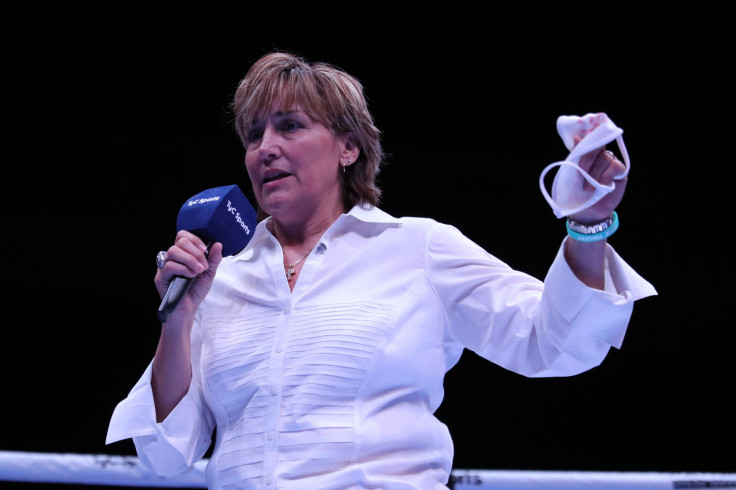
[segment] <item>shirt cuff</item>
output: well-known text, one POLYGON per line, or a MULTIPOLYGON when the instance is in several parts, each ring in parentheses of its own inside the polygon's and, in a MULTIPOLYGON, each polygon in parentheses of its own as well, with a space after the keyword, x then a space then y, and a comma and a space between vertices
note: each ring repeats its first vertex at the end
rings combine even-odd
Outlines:
POLYGON ((155 409, 150 381, 151 381, 152 363, 151 363, 129 394, 127 398, 121 401, 114 410, 108 429, 106 440, 107 444, 133 437, 157 434, 155 409))
POLYGON ((607 245, 605 290, 600 290, 589 287, 579 280, 567 263, 564 257, 565 240, 562 245, 545 279, 545 288, 559 314, 568 322, 583 324, 591 336, 617 348, 621 346, 635 300, 658 294, 653 286, 632 269, 615 251, 611 246, 607 245))
POLYGON ((164 476, 179 473, 188 469, 211 444, 211 430, 206 424, 202 409, 194 392, 197 388, 192 381, 187 393, 166 418, 161 423, 157 423, 151 383, 152 362, 125 400, 121 401, 116 408, 111 419, 106 440, 106 445, 123 439, 132 438, 141 461, 158 474, 164 476))

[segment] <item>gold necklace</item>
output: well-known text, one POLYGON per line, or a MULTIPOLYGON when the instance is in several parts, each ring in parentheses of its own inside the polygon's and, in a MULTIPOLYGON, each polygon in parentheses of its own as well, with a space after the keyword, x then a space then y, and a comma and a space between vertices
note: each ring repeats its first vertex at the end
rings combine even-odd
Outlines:
POLYGON ((295 267, 305 258, 309 255, 314 247, 308 251, 305 255, 300 258, 294 263, 285 267, 285 271, 287 279, 287 281, 291 281, 292 277, 295 272, 295 267))

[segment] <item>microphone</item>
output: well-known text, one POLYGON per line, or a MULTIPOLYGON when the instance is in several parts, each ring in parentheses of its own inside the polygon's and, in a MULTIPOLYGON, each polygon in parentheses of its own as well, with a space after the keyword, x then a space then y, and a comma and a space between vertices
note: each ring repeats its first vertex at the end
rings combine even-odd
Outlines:
MULTIPOLYGON (((236 254, 245 248, 254 233, 257 222, 256 212, 237 185, 230 185, 205 190, 191 197, 182 205, 177 218, 177 231, 186 230, 196 235, 206 243, 208 248, 217 241, 223 245, 222 256, 224 257, 236 254)), ((157 313, 158 319, 163 323, 167 320, 168 316, 176 307, 190 286, 192 278, 175 276, 163 298, 157 313)))

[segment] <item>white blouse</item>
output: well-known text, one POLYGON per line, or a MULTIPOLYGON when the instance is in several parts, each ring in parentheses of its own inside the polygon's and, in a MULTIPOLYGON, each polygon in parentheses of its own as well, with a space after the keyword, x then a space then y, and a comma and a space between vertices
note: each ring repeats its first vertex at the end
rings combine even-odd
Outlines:
POLYGON ((206 471, 209 488, 346 489, 350 488, 423 489, 446 488, 452 466, 453 446, 448 429, 433 415, 443 399, 443 377, 467 348, 497 364, 525 376, 570 376, 599 365, 611 346, 620 347, 635 300, 657 293, 653 287, 635 272, 608 246, 606 292, 588 288, 573 275, 560 250, 544 282, 508 267, 453 228, 425 218, 393 218, 379 209, 356 206, 328 229, 304 263, 293 292, 288 289, 281 247, 262 221, 245 250, 222 261, 211 291, 200 307, 192 333, 192 383, 186 396, 162 423, 156 423, 149 366, 128 397, 115 408, 106 443, 132 437, 141 461, 162 475, 185 471, 208 451, 215 426, 217 440, 206 471))

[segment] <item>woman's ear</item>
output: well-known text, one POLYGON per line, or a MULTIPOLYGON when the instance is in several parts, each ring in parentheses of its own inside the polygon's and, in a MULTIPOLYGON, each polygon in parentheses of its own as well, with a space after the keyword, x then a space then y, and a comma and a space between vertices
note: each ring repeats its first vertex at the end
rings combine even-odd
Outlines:
POLYGON ((352 133, 345 136, 340 162, 342 166, 352 165, 356 161, 360 154, 360 148, 357 139, 352 133))

